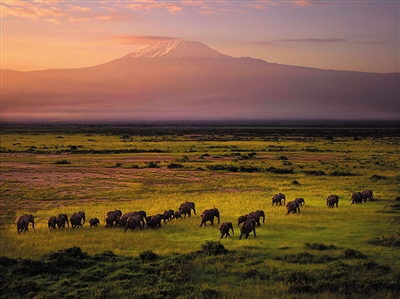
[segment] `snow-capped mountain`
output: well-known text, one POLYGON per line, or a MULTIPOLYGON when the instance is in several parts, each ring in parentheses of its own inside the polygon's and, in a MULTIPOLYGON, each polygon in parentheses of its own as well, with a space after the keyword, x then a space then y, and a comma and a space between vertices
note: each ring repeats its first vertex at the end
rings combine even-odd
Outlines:
POLYGON ((141 121, 164 120, 274 120, 278 119, 333 120, 341 119, 362 120, 399 120, 399 89, 400 73, 385 74, 324 70, 275 64, 252 58, 235 58, 220 53, 199 42, 179 41, 172 41, 148 46, 122 57, 100 65, 86 68, 50 70, 23 72, 2 70, 2 94, 1 116, 3 121, 141 121))
POLYGON ((182 41, 178 40, 178 41, 161 42, 156 44, 150 45, 145 46, 130 54, 125 57, 130 58, 142 58, 161 57, 176 58, 189 57, 216 58, 226 56, 200 42, 192 41, 182 41))

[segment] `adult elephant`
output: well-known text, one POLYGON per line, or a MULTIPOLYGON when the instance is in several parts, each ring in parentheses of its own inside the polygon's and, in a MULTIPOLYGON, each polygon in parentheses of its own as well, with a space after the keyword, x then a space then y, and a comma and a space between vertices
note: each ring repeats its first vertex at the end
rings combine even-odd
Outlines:
POLYGON ((263 210, 257 210, 257 211, 249 213, 248 215, 248 219, 254 219, 256 222, 257 226, 258 226, 262 225, 260 223, 260 217, 263 217, 263 223, 265 223, 265 214, 263 210))
POLYGON ((200 225, 198 226, 200 227, 204 224, 206 227, 206 222, 208 221, 212 222, 211 223, 212 226, 214 222, 214 217, 217 217, 218 221, 218 225, 220 222, 220 214, 218 209, 214 207, 215 208, 203 211, 202 215, 201 216, 202 220, 200 225))
POLYGON ((221 235, 220 239, 221 237, 222 239, 225 235, 225 239, 228 236, 230 236, 229 231, 232 230, 232 234, 234 234, 233 226, 232 222, 226 222, 219 225, 219 228, 221 235))
POLYGON ((51 216, 48 220, 48 228, 51 229, 56 229, 56 216, 51 216))
POLYGON ((373 191, 371 190, 366 190, 362 191, 362 197, 365 203, 366 202, 368 198, 371 201, 373 201, 373 191))
POLYGON ((65 224, 66 222, 69 228, 69 223, 67 214, 65 213, 63 214, 59 214, 56 218, 56 222, 58 229, 65 228, 65 224))
POLYGON ((351 195, 352 201, 351 205, 352 204, 357 203, 362 203, 363 197, 362 198, 362 193, 360 192, 355 192, 351 195))
POLYGON ((145 225, 146 213, 147 212, 141 211, 133 211, 135 212, 130 212, 125 214, 121 216, 119 220, 117 217, 117 221, 119 221, 119 225, 124 228, 129 217, 134 216, 139 218, 143 226, 145 225))
POLYGON ((134 230, 137 226, 141 229, 143 229, 141 216, 140 217, 137 213, 136 215, 132 215, 128 217, 127 221, 125 223, 125 227, 124 232, 126 232, 128 228, 132 230, 134 230))
POLYGON ((109 211, 105 216, 105 220, 106 224, 105 227, 108 228, 112 227, 115 225, 117 225, 122 215, 122 214, 121 210, 115 210, 113 211, 109 211))
POLYGON ((166 220, 171 221, 174 217, 174 211, 171 209, 164 211, 163 216, 164 221, 166 224, 166 220))
POLYGON ((243 235, 247 236, 245 238, 247 239, 250 233, 253 231, 254 237, 256 237, 256 221, 253 219, 249 219, 242 223, 242 224, 240 228, 240 232, 241 232, 239 239, 241 239, 243 235))
POLYGON ((186 202, 182 204, 181 204, 179 208, 179 210, 185 217, 186 219, 186 215, 187 213, 188 217, 191 217, 191 212, 193 209, 194 214, 197 215, 195 209, 195 203, 193 202, 186 202))
POLYGON ((26 214, 16 219, 15 224, 16 222, 17 230, 18 234, 28 231, 28 227, 29 223, 32 223, 32 227, 34 231, 34 216, 30 214, 26 214))
POLYGON ((238 221, 238 225, 239 227, 241 223, 245 222, 248 218, 248 214, 243 215, 239 216, 238 221))
POLYGON ((288 202, 286 206, 287 208, 287 214, 289 214, 291 212, 296 213, 297 210, 300 214, 300 206, 303 204, 305 204, 305 202, 303 198, 296 198, 295 200, 288 202))
POLYGON ((156 228, 160 228, 161 226, 161 220, 162 220, 160 215, 158 214, 156 215, 147 217, 149 218, 149 220, 148 218, 147 225, 149 229, 150 227, 154 229, 156 228))
POLYGON ((78 212, 73 214, 70 218, 70 220, 72 228, 76 228, 81 227, 82 229, 84 222, 85 224, 85 212, 81 211, 78 212), (83 219, 83 223, 82 221, 83 219))
POLYGON ((275 203, 275 205, 282 205, 282 200, 284 205, 286 201, 285 195, 283 193, 279 193, 272 196, 272 207, 275 203))
POLYGON ((331 208, 333 208, 335 204, 337 208, 338 207, 339 197, 336 195, 332 194, 327 197, 327 206, 331 208))
POLYGON ((95 227, 99 225, 100 223, 99 219, 97 218, 92 218, 91 220, 90 218, 89 224, 90 222, 90 227, 95 226, 95 227))

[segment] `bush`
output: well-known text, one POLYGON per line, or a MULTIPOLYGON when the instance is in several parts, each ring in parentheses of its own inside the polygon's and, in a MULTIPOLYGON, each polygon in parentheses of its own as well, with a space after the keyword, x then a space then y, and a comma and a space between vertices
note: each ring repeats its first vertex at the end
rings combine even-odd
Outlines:
POLYGON ((220 241, 206 241, 206 243, 201 245, 203 249, 200 251, 209 255, 215 255, 226 254, 228 251, 220 241))
POLYGON ((332 171, 334 172, 330 173, 331 176, 355 176, 357 175, 350 172, 332 171))
POLYGON ((377 246, 392 247, 400 247, 400 233, 398 233, 397 236, 391 236, 387 238, 383 236, 380 238, 375 238, 367 242, 369 244, 377 246))
POLYGON ((66 160, 60 160, 53 163, 56 164, 60 164, 63 165, 70 164, 72 163, 66 160))
POLYGON ((180 164, 176 163, 171 163, 166 167, 169 169, 174 169, 183 168, 184 166, 180 164))
POLYGON ((286 169, 271 167, 270 167, 265 170, 268 172, 278 174, 290 174, 294 173, 294 170, 292 169, 286 169))
POLYGON ((304 244, 307 249, 320 250, 336 249, 336 247, 335 246, 331 244, 332 245, 326 245, 319 243, 314 243, 310 244, 309 242, 304 243, 304 244))
POLYGON ((159 256, 151 250, 147 250, 147 251, 142 252, 139 254, 139 258, 140 257, 142 261, 152 261, 157 260, 159 256))
POLYGON ((303 173, 307 175, 318 176, 326 175, 327 174, 323 171, 307 170, 309 171, 303 171, 303 173))
POLYGON ((351 249, 347 249, 343 250, 342 254, 344 258, 353 259, 351 258, 362 259, 366 259, 367 257, 366 255, 358 251, 351 249))
POLYGON ((158 168, 159 167, 156 162, 152 161, 151 161, 147 163, 147 167, 150 168, 158 168))

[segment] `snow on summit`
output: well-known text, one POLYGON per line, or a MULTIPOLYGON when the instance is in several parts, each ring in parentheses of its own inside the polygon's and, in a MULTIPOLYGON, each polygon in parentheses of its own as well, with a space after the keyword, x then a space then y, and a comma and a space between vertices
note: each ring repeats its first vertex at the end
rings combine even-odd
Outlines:
POLYGON ((209 57, 215 58, 225 56, 217 51, 212 49, 204 44, 199 42, 193 41, 170 41, 168 42, 162 42, 155 44, 150 45, 140 48, 136 51, 128 55, 128 57, 143 57, 147 58, 156 57, 166 57, 179 58, 184 57, 211 58, 209 57))

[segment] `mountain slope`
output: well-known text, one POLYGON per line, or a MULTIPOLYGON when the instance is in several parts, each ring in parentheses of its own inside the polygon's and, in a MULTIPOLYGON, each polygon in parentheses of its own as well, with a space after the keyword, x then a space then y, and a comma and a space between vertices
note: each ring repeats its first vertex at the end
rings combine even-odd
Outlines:
POLYGON ((249 58, 234 58, 220 53, 200 43, 181 41, 156 44, 145 47, 123 57, 104 64, 88 68, 38 71, 30 72, 2 71, 3 78, 2 95, 2 120, 116 121, 167 120, 227 120, 313 119, 318 120, 341 119, 399 119, 399 74, 382 74, 324 70, 273 64, 260 60, 249 58))

